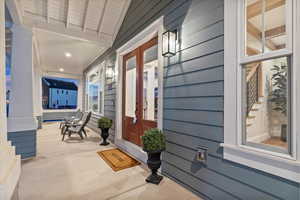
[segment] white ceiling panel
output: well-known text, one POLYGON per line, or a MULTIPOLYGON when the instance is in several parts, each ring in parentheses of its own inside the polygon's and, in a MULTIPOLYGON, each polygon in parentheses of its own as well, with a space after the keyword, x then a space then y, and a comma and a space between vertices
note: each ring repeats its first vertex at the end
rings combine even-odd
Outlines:
POLYGON ((58 72, 60 68, 63 68, 65 73, 81 74, 88 64, 92 62, 95 58, 107 49, 96 44, 72 38, 49 32, 39 30, 35 32, 38 45, 39 52, 42 68, 47 71, 58 72), (72 57, 68 58, 65 55, 66 52, 71 53, 72 57))
POLYGON ((74 25, 80 26, 81 27, 83 26, 84 16, 87 4, 87 0, 69 0, 69 12, 70 20, 69 22, 74 25))
POLYGON ((49 4, 49 17, 58 21, 62 22, 66 22, 67 8, 67 0, 48 0, 49 4))
POLYGON ((102 32, 108 34, 113 35, 116 30, 116 27, 119 21, 126 2, 125 0, 108 0, 104 15, 102 24, 100 29, 101 31, 102 32))
POLYGON ((86 27, 87 29, 97 31, 98 29, 100 18, 101 18, 105 3, 105 0, 90 0, 90 5, 89 9, 87 13, 87 22, 86 27))
POLYGON ((42 16, 46 16, 46 0, 23 0, 22 3, 24 11, 27 12, 31 13, 35 15, 42 16))
POLYGON ((20 0, 20 8, 24 14, 22 21, 24 25, 32 29, 35 36, 41 64, 45 70, 58 72, 60 68, 64 68, 66 73, 71 73, 80 74, 96 57, 100 55, 112 45, 116 34, 120 27, 131 0, 20 0), (72 53, 72 58, 65 58, 66 51, 72 53))

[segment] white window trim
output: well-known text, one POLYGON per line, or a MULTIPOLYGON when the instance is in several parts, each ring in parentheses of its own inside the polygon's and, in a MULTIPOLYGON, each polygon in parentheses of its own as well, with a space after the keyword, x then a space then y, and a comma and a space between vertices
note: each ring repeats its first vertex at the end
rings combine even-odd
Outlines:
MULTIPOLYGON (((101 99, 102 103, 102 109, 101 107, 102 112, 100 114, 100 110, 99 112, 94 112, 90 109, 89 108, 89 100, 88 96, 86 99, 87 105, 86 109, 89 113, 90 110, 95 116, 102 117, 104 116, 104 103, 105 95, 106 77, 106 63, 105 61, 101 62, 101 63, 94 66, 88 71, 87 70, 86 76, 86 80, 85 87, 87 91, 85 95, 88 94, 88 88, 89 76, 97 70, 100 70, 102 67, 104 71, 101 83, 99 83, 103 85, 103 94, 102 92, 103 98, 101 99)), ((100 96, 99 97, 100 99, 100 96)), ((99 101, 98 102, 99 104, 99 101)))
POLYGON ((300 40, 296 38, 300 33, 300 2, 297 0, 287 0, 287 2, 293 3, 293 16, 287 18, 287 27, 291 27, 291 22, 293 22, 293 27, 292 31, 293 39, 287 42, 287 49, 280 50, 275 54, 267 54, 249 57, 241 57, 240 54, 245 47, 239 48, 239 42, 241 39, 240 22, 240 13, 241 0, 225 0, 224 9, 224 84, 224 142, 222 145, 224 149, 224 158, 231 161, 272 174, 300 183, 300 125, 297 124, 300 118, 300 105, 296 102, 300 100, 300 78, 300 72, 299 68, 300 60, 300 40), (293 87, 292 104, 293 108, 292 119, 292 155, 283 154, 250 147, 242 144, 241 118, 239 110, 240 101, 241 101, 239 89, 241 82, 239 74, 239 64, 243 64, 251 62, 256 57, 266 59, 275 57, 279 55, 289 55, 293 52, 292 67, 293 65, 292 83, 293 87))

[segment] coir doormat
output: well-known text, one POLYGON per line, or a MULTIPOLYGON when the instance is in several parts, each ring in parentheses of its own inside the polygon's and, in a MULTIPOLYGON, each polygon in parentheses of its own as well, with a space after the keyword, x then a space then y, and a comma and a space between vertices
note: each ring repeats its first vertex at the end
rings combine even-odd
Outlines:
POLYGON ((138 161, 127 154, 119 149, 108 149, 110 150, 106 150, 97 152, 100 157, 115 171, 120 171, 120 170, 140 165, 140 161, 139 163, 138 161))

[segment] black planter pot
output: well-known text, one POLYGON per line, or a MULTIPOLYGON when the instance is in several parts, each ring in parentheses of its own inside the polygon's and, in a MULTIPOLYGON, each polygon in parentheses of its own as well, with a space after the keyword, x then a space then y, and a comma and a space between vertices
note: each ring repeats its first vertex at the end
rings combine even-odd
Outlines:
POLYGON ((109 128, 101 128, 101 136, 103 140, 101 144, 99 145, 104 145, 105 146, 110 144, 106 141, 109 136, 109 128))
POLYGON ((163 151, 154 151, 150 152, 145 150, 147 152, 148 156, 147 164, 149 169, 152 171, 151 175, 147 177, 146 182, 155 184, 159 184, 163 178, 163 176, 158 175, 157 172, 161 165, 161 152, 163 151))

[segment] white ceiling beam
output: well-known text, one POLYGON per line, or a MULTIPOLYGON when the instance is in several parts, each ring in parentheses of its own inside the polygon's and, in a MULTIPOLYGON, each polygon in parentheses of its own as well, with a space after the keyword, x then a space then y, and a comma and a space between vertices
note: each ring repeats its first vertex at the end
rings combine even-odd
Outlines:
POLYGON ((16 0, 8 0, 10 1, 5 1, 6 4, 11 16, 14 23, 17 24, 22 24, 23 22, 23 8, 21 2, 16 0))
POLYGON ((83 32, 81 28, 76 28, 72 26, 72 27, 67 28, 63 22, 58 22, 54 23, 54 22, 49 23, 48 24, 46 20, 42 21, 37 21, 33 19, 29 16, 25 16, 27 17, 24 17, 24 25, 30 28, 34 28, 43 30, 66 36, 72 38, 77 39, 88 42, 94 43, 103 47, 111 47, 112 43, 112 36, 101 35, 101 37, 98 36, 97 32, 83 32))
POLYGON ((33 42, 34 52, 36 56, 37 60, 38 63, 37 63, 40 68, 41 64, 40 51, 38 42, 36 38, 36 34, 34 34, 33 38, 33 42))
POLYGON ((66 21, 66 28, 70 27, 69 26, 70 20, 70 8, 71 0, 67 0, 67 6, 66 21))
POLYGON ((88 16, 87 18, 90 6, 90 2, 92 1, 88 0, 86 2, 84 17, 83 28, 84 33, 86 30, 86 29, 88 18, 88 16))
POLYGON ((98 25, 98 29, 97 30, 99 36, 102 32, 101 29, 102 25, 105 12, 107 5, 108 0, 104 0, 104 5, 102 9, 101 14, 98 25))
POLYGON ((46 14, 47 23, 50 23, 50 6, 51 0, 46 0, 46 8, 47 16, 46 14))

